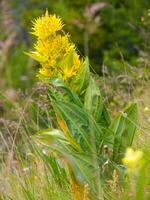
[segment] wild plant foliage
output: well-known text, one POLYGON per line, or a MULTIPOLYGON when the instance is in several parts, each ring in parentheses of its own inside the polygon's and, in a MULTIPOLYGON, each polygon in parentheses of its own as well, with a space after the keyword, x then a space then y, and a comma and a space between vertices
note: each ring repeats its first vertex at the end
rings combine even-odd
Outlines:
POLYGON ((49 104, 52 106, 54 114, 54 125, 47 130, 40 131, 34 137, 35 141, 52 153, 51 155, 57 160, 64 160, 61 164, 68 174, 70 180, 72 195, 75 200, 83 199, 84 191, 84 187, 87 183, 89 190, 87 199, 92 199, 99 198, 103 195, 102 190, 107 191, 109 184, 109 182, 113 177, 114 170, 117 174, 119 183, 124 182, 125 168, 122 163, 123 158, 127 147, 131 146, 132 144, 136 129, 137 123, 137 107, 136 103, 129 104, 115 119, 111 119, 106 107, 103 102, 102 96, 92 73, 90 73, 88 58, 82 60, 77 53, 75 45, 71 41, 69 36, 62 31, 63 25, 60 18, 55 16, 51 15, 46 10, 46 14, 34 21, 33 24, 32 33, 38 38, 34 45, 35 51, 28 53, 31 57, 40 63, 40 67, 38 77, 47 85, 48 89, 47 95, 49 99, 49 104))

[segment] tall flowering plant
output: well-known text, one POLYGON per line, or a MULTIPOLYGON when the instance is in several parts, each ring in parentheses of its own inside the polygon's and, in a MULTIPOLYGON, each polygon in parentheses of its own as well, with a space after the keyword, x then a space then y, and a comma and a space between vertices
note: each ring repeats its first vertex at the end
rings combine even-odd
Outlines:
POLYGON ((122 180, 123 175, 122 161, 126 148, 132 144, 133 138, 135 133, 137 120, 137 107, 135 103, 128 105, 115 119, 111 119, 107 110, 103 103, 100 91, 89 69, 89 63, 88 58, 81 59, 74 44, 70 41, 70 36, 63 31, 64 25, 59 17, 53 15, 49 15, 48 10, 44 15, 33 22, 32 34, 36 36, 37 39, 34 45, 34 50, 27 54, 40 63, 40 68, 37 76, 48 86, 48 97, 53 109, 55 116, 55 126, 45 130, 41 131, 34 137, 36 141, 49 150, 59 163, 61 162, 69 175, 73 200, 102 198, 103 194, 103 190, 105 190, 109 187, 110 179, 113 179, 114 169, 119 177, 118 182, 122 180))
MULTIPOLYGON (((65 26, 64 25, 59 17, 57 17, 54 15, 49 15, 48 11, 46 11, 45 15, 41 17, 40 17, 33 22, 32 34, 36 36, 36 41, 34 45, 34 51, 31 51, 29 54, 31 57, 40 63, 41 67, 39 70, 38 76, 42 79, 47 78, 53 77, 58 78, 62 80, 66 83, 73 87, 74 84, 71 82, 76 81, 74 80, 80 77, 76 77, 83 73, 84 69, 84 64, 82 60, 80 59, 75 46, 71 41, 69 35, 64 33, 65 32, 61 29, 65 26)), ((77 89, 74 88, 76 91, 77 89)))

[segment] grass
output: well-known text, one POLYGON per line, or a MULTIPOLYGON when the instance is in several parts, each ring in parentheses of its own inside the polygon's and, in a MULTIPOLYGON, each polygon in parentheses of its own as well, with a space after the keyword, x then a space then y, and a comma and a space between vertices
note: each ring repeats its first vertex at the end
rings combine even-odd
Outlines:
POLYGON ((43 89, 41 85, 39 85, 33 89, 29 95, 24 98, 21 98, 19 102, 19 106, 15 103, 10 100, 9 101, 5 95, 1 95, 1 99, 6 103, 3 106, 5 107, 5 111, 1 120, 1 162, 0 166, 1 170, 0 181, 0 198, 4 200, 11 199, 19 200, 30 199, 59 199, 70 199, 70 190, 68 182, 68 176, 64 172, 63 168, 60 168, 54 158, 44 154, 45 150, 43 149, 41 153, 38 148, 34 145, 33 141, 31 142, 30 136, 42 128, 47 128, 47 126, 50 126, 50 114, 44 107, 40 108, 40 102, 44 103, 44 97, 40 98, 38 94, 39 90, 43 89), (54 175, 53 169, 60 175, 58 176, 54 175), (14 121, 14 128, 12 125, 14 121))
POLYGON ((32 161, 29 166, 20 167, 20 170, 18 166, 17 165, 17 169, 13 170, 13 173, 9 172, 7 175, 5 171, 5 177, 3 181, 3 184, 5 184, 5 189, 4 193, 1 198, 4 199, 8 199, 25 200, 29 199, 30 200, 34 200, 38 199, 40 200, 49 199, 56 200, 54 199, 63 200, 69 200, 70 196, 69 187, 67 179, 63 179, 61 185, 52 175, 48 161, 46 165, 39 159, 41 158, 37 158, 33 155, 30 155, 32 161))

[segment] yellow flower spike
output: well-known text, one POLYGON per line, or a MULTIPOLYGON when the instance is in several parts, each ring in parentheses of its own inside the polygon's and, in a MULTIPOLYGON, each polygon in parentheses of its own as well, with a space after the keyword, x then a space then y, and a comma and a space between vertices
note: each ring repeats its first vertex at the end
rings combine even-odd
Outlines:
POLYGON ((123 159, 123 164, 127 166, 128 170, 129 173, 133 172, 140 167, 142 162, 143 152, 139 150, 135 151, 131 148, 127 148, 125 156, 123 159))
POLYGON ((75 75, 77 75, 82 67, 81 62, 75 48, 75 45, 69 41, 69 37, 67 34, 63 35, 62 36, 62 32, 56 32, 62 29, 63 25, 60 18, 59 18, 54 15, 49 15, 48 11, 46 11, 45 15, 42 16, 37 19, 33 22, 32 34, 36 35, 37 36, 37 40, 35 44, 34 45, 34 50, 27 54, 35 60, 39 62, 41 66, 41 67, 39 71, 38 77, 44 78, 45 77, 54 77, 59 78, 63 80, 68 83, 70 83, 70 82, 75 75))
POLYGON ((64 24, 63 26, 61 19, 55 15, 49 15, 48 11, 46 10, 45 16, 44 14, 43 16, 38 18, 34 21, 33 22, 32 34, 36 36, 40 39, 44 39, 48 37, 53 34, 54 34, 58 31, 59 31, 63 28, 64 24))

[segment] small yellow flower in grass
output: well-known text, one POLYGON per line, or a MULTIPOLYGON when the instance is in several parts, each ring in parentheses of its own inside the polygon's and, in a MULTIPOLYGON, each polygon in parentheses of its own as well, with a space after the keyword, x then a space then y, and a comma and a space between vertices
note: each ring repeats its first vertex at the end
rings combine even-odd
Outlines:
POLYGON ((127 148, 127 150, 125 154, 125 157, 123 159, 123 164, 127 166, 128 170, 129 173, 135 171, 133 170, 139 169, 139 166, 140 168, 142 162, 143 152, 139 150, 135 151, 131 148, 127 148))
POLYGON ((150 109, 146 106, 143 110, 144 112, 148 112, 149 110, 150 109))
POLYGON ((44 16, 38 18, 34 21, 33 22, 32 34, 36 35, 39 39, 44 39, 55 33, 63 28, 63 25, 61 19, 55 15, 49 15, 48 11, 46 11, 45 15, 42 15, 44 16))

